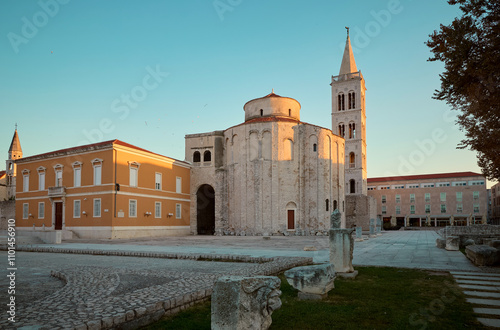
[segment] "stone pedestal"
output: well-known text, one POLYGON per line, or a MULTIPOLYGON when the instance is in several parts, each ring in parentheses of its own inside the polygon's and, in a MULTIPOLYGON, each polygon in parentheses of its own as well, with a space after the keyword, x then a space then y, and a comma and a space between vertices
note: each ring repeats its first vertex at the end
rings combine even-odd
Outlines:
POLYGON ((379 218, 377 218, 376 221, 376 234, 377 236, 381 236, 382 220, 379 218))
POLYGON ((326 297, 329 291, 334 288, 335 271, 332 264, 321 264, 319 265, 305 266, 292 268, 284 273, 287 280, 290 285, 299 290, 298 298, 302 300, 320 300, 326 297))
POLYGON ((231 276, 225 276, 218 279, 215 284, 212 296, 211 315, 211 329, 240 330, 253 329, 255 330, 268 329, 272 322, 271 315, 273 311, 281 307, 281 301, 278 297, 282 294, 279 288, 281 283, 278 277, 272 276, 257 276, 253 277, 231 276))
POLYGON ((355 229, 329 229, 330 249, 330 263, 333 264, 336 273, 350 273, 354 272, 352 264, 353 252, 354 246, 354 242, 352 237, 352 233, 355 229))
POLYGON ((446 244, 445 249, 449 251, 459 251, 459 246, 460 240, 459 236, 449 236, 447 237, 446 238, 446 244))
POLYGON ((369 236, 370 238, 374 238, 377 237, 375 231, 375 219, 370 219, 370 225, 369 232, 370 230, 369 236))
POLYGON ((361 226, 357 226, 355 230, 356 236, 355 242, 356 240, 356 242, 360 242, 364 240, 363 237, 362 232, 362 228, 361 226))

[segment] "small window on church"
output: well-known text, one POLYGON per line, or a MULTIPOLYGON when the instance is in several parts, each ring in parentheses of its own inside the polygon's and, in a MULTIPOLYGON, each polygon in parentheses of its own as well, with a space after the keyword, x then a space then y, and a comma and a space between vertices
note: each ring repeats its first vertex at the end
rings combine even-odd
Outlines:
POLYGON ((354 109, 355 107, 355 92, 349 92, 348 98, 349 106, 348 108, 350 109, 354 109))
POLYGON ((193 155, 193 162, 200 162, 200 160, 201 156, 199 151, 195 151, 193 155))
POLYGON ((337 200, 334 200, 333 203, 333 210, 336 210, 337 208, 337 200))
POLYGON ((291 109, 289 109, 288 111, 290 118, 291 116, 291 109))
POLYGON ((326 211, 329 211, 329 199, 326 199, 325 203, 326 201, 326 211))
POLYGON ((313 152, 316 152, 317 150, 317 144, 313 144, 313 152))
POLYGON ((260 116, 263 116, 263 109, 260 109, 260 116))
POLYGON ((210 162, 211 160, 211 152, 207 150, 207 151, 204 152, 204 162, 210 162))
POLYGON ((338 96, 338 109, 339 111, 344 110, 345 110, 345 95, 342 93, 341 92, 338 96))

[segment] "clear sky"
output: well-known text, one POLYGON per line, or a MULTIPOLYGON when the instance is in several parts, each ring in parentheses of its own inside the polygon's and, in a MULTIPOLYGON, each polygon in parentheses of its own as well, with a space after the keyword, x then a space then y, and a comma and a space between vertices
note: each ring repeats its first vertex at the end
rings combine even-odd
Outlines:
POLYGON ((243 105, 248 101, 269 94, 273 87, 277 94, 297 99, 302 105, 300 120, 331 129, 331 75, 338 75, 346 36, 345 26, 349 26, 356 62, 366 81, 367 155, 369 177, 462 171, 479 171, 474 152, 455 149, 463 136, 454 123, 454 114, 445 103, 431 99, 434 90, 440 86, 439 75, 443 69, 442 64, 426 62, 431 53, 424 43, 440 23, 449 24, 460 12, 458 7, 448 5, 446 0, 386 0, 322 1, 264 0, 192 0, 184 1, 136 0, 51 0, 29 1, 5 0, 0 2, 0 107, 2 116, 0 138, 0 155, 6 158, 16 121, 24 156, 116 138, 160 154, 184 160, 184 135, 225 129, 244 121, 243 105))

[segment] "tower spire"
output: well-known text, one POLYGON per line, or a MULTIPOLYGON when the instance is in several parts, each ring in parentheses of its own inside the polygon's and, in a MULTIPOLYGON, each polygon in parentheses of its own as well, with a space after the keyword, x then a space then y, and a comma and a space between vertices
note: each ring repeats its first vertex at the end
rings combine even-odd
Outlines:
POLYGON ((347 74, 356 72, 358 71, 356 65, 351 45, 349 33, 349 27, 346 27, 347 33, 346 45, 345 46, 343 57, 340 70, 339 75, 347 74))
POLYGON ((10 157, 14 158, 18 158, 22 157, 22 150, 19 138, 17 131, 17 125, 16 123, 16 128, 13 136, 9 150, 9 159, 10 157))

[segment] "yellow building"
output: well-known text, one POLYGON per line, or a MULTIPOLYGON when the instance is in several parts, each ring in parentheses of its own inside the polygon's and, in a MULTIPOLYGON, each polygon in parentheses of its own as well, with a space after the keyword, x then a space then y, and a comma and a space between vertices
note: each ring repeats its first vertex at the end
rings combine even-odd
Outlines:
POLYGON ((16 160, 17 167, 16 198, 16 225, 19 230, 52 230, 62 230, 64 239, 74 235, 81 238, 121 238, 178 235, 189 234, 190 216, 190 167, 188 163, 150 152, 118 140, 112 140, 99 143, 55 151, 16 160))

